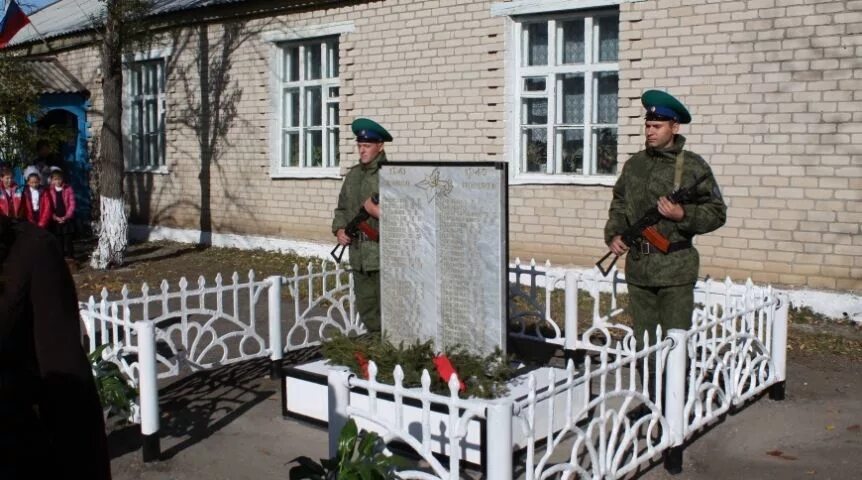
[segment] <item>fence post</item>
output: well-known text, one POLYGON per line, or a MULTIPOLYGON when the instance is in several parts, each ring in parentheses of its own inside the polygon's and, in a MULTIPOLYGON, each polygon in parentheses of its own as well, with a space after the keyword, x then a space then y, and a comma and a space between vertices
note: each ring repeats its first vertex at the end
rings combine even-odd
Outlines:
POLYGON ((270 369, 270 378, 274 380, 282 378, 282 373, 281 366, 284 353, 281 324, 281 288, 282 276, 275 275, 268 277, 269 288, 268 291, 268 313, 269 343, 271 364, 270 369))
POLYGON ((490 479, 509 480, 513 479, 513 457, 512 438, 513 406, 511 401, 490 404, 487 408, 486 427, 487 425, 486 446, 486 478, 490 479))
POLYGON ((79 314, 85 327, 82 333, 82 343, 83 345, 84 336, 86 336, 87 344, 85 347, 88 354, 95 350, 96 346, 95 319, 95 305, 91 296, 89 303, 83 304, 84 309, 79 308, 79 314))
POLYGON ((777 382, 769 388, 769 398, 773 400, 784 400, 785 396, 786 374, 786 354, 789 302, 787 297, 782 295, 776 295, 780 303, 775 312, 772 328, 772 343, 770 347, 770 352, 774 365, 776 378, 777 382))
POLYGON ((564 346, 566 350, 575 350, 578 336, 578 326, 577 283, 576 274, 570 270, 565 273, 565 300, 564 304, 565 312, 565 321, 564 325, 565 333, 565 341, 564 346))
POLYGON ((583 359, 574 358, 577 356, 578 328, 578 292, 577 277, 574 271, 566 271, 565 275, 564 306, 564 353, 566 360, 574 360, 577 364, 583 359))
POLYGON ((671 329, 666 336, 674 341, 668 356, 667 368, 665 374, 666 388, 665 392, 664 413, 669 428, 671 447, 666 453, 664 461, 665 469, 672 474, 676 474, 682 472, 685 419, 684 412, 685 403, 687 352, 687 338, 686 331, 681 329, 671 329))
POLYGON ((153 322, 144 320, 135 322, 135 327, 138 339, 139 393, 143 458, 144 463, 160 460, 159 416, 156 351, 155 338, 155 328, 153 322))
POLYGON ((330 370, 327 377, 328 389, 328 425, 329 457, 332 458, 336 457, 338 453, 338 442, 342 428, 345 426, 348 420, 347 408, 349 404, 349 399, 350 391, 348 386, 349 372, 343 371, 330 370))

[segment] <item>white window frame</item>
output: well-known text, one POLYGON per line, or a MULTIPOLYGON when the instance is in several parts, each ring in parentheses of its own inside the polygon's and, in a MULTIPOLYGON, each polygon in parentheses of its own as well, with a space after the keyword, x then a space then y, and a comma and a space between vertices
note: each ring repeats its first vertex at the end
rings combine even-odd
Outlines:
MULTIPOLYGON (((328 94, 330 88, 340 89, 342 72, 339 65, 339 76, 332 78, 325 78, 325 55, 327 51, 325 42, 334 40, 337 49, 344 40, 342 35, 353 31, 354 27, 353 22, 340 22, 331 24, 298 27, 283 31, 269 31, 262 34, 263 40, 271 44, 270 69, 270 94, 271 108, 269 148, 271 178, 341 178, 340 157, 333 158, 333 164, 320 167, 302 166, 308 161, 305 141, 307 132, 311 130, 321 130, 324 162, 328 159, 330 149, 339 148, 338 144, 332 145, 329 141, 327 132, 330 128, 339 132, 339 144, 341 131, 340 112, 338 122, 331 122, 329 108, 333 104, 340 105, 340 97, 330 98, 328 94), (306 101, 300 101, 300 127, 283 127, 286 89, 298 88, 301 93, 309 86, 321 86, 321 126, 310 129, 305 125, 306 117, 306 101), (322 78, 314 80, 305 80, 305 61, 300 61, 299 82, 290 82, 283 78, 285 71, 284 65, 286 48, 298 46, 302 49, 314 44, 321 44, 321 57, 324 61, 321 66, 322 78), (297 131, 299 135, 300 166, 283 166, 282 160, 284 149, 284 135, 285 131, 297 131)), ((300 53, 301 60, 305 53, 300 53)))
MULTIPOLYGON (((173 52, 171 48, 165 48, 125 55, 123 61, 123 112, 122 116, 123 146, 126 172, 146 172, 162 174, 169 174, 168 161, 167 136, 167 114, 168 72, 167 68, 169 59, 173 52), (159 61, 162 65, 162 90, 155 95, 157 114, 160 125, 161 133, 159 149, 160 161, 158 165, 142 165, 134 160, 136 153, 133 148, 133 134, 132 130, 134 123, 132 107, 136 100, 132 95, 133 81, 132 74, 136 66, 145 63, 154 63, 159 61)), ((144 95, 143 100, 153 99, 151 95, 144 95)))
POLYGON ((506 62, 507 70, 506 94, 507 102, 507 156, 510 166, 510 184, 558 184, 613 185, 619 172, 615 174, 596 174, 596 156, 593 152, 594 134, 586 134, 597 127, 605 126, 619 130, 619 121, 615 124, 598 124, 593 121, 593 115, 597 114, 595 107, 596 98, 593 94, 596 72, 619 72, 619 62, 593 63, 593 56, 598 54, 598 47, 594 42, 597 26, 594 18, 610 15, 619 15, 617 8, 592 10, 584 10, 589 8, 619 5, 627 0, 560 0, 549 2, 523 1, 508 2, 491 6, 494 15, 508 15, 509 32, 506 62), (557 157, 555 136, 557 92, 556 75, 562 73, 579 73, 584 75, 584 95, 585 99, 583 151, 590 154, 584 156, 584 173, 550 173, 561 171, 562 156, 557 157), (526 172, 523 155, 521 99, 531 97, 548 98, 548 122, 546 126, 547 149, 546 172, 526 172), (593 32, 585 37, 585 58, 583 64, 569 65, 554 65, 557 53, 556 42, 557 22, 585 17, 585 32, 593 32), (523 42, 523 24, 548 21, 548 66, 522 66, 523 42), (546 77, 546 89, 542 92, 524 92, 524 78, 529 76, 546 77), (568 11, 555 11, 567 7, 568 11))

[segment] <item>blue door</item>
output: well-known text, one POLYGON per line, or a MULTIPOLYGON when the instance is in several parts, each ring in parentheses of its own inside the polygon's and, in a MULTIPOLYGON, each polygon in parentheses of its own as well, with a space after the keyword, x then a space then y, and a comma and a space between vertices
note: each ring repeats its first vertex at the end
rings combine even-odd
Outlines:
POLYGON ((84 94, 68 93, 66 94, 43 94, 39 100, 45 114, 38 122, 39 128, 46 128, 55 125, 61 126, 71 132, 70 139, 57 147, 65 168, 67 180, 75 191, 76 209, 75 215, 78 225, 89 227, 91 218, 91 212, 90 175, 91 165, 87 149, 87 141, 89 136, 86 112, 90 105, 84 94))

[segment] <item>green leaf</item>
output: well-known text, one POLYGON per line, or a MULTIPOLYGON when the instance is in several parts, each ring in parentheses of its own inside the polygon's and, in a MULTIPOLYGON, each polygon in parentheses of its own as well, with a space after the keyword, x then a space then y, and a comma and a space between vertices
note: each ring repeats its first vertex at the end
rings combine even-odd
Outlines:
POLYGON ((358 432, 356 424, 353 419, 349 419, 341 431, 338 443, 338 456, 343 461, 351 458, 356 444, 358 432))
POLYGON ((380 474, 374 471, 370 465, 366 463, 358 465, 358 469, 359 475, 362 480, 375 480, 376 478, 380 478, 380 474))
POLYGON ((373 456, 374 452, 374 448, 377 443, 379 438, 377 434, 373 432, 363 432, 362 438, 359 444, 358 449, 358 455, 365 457, 369 457, 373 456))

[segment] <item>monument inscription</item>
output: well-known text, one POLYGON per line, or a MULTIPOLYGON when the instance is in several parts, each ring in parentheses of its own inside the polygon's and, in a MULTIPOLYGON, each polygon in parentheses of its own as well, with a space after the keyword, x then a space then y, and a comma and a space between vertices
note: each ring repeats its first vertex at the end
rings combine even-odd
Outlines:
POLYGON ((488 354, 499 348, 505 351, 506 325, 506 264, 507 252, 506 171, 502 163, 388 163, 380 170, 381 236, 381 307, 383 332, 396 343, 433 340, 438 351, 459 345, 479 354, 488 354))

